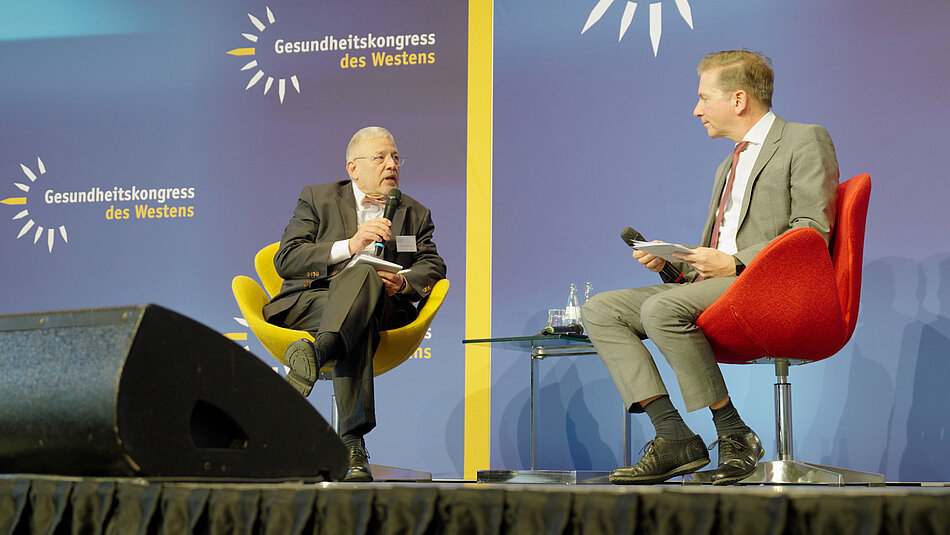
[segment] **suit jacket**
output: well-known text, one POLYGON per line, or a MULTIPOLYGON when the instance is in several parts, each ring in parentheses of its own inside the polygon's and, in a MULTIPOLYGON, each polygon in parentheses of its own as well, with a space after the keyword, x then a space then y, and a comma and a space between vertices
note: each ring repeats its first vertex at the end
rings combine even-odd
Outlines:
MULTIPOLYGON (((302 291, 312 288, 325 288, 329 286, 329 278, 340 272, 351 259, 335 264, 329 264, 330 251, 334 242, 352 237, 358 231, 356 204, 350 180, 303 187, 293 215, 282 235, 280 245, 274 259, 277 272, 285 280, 280 291, 263 309, 266 320, 292 307, 302 291)), ((403 274, 412 290, 404 294, 397 294, 391 298, 410 304, 427 296, 436 282, 445 277, 446 267, 432 239, 434 224, 429 210, 410 196, 403 193, 400 204, 392 218, 391 235, 415 235, 416 252, 395 252, 395 238, 387 242, 383 256, 385 260, 397 263, 412 270, 403 274)))
MULTIPOLYGON (((755 162, 743 198, 736 241, 738 250, 734 256, 747 265, 769 242, 790 229, 800 227, 812 227, 829 242, 836 216, 836 195, 839 173, 834 147, 830 136, 822 126, 789 122, 776 116, 755 162)), ((732 163, 732 153, 718 167, 701 242, 703 246, 709 246, 712 232, 723 191, 732 163)), ((687 263, 677 262, 677 266, 692 280, 697 275, 687 263)))

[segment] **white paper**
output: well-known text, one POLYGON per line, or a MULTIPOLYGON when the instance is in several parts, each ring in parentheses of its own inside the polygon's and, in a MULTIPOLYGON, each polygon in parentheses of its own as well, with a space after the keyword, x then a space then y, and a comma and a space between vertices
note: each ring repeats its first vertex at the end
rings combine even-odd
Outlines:
POLYGON ((378 270, 382 270, 394 273, 398 272, 403 269, 401 265, 387 261, 374 255, 361 252, 353 257, 344 269, 360 264, 367 264, 371 265, 378 270))
POLYGON ((654 242, 634 241, 634 249, 646 252, 669 261, 682 261, 671 254, 677 252, 688 254, 693 252, 693 250, 683 245, 664 242, 654 242))

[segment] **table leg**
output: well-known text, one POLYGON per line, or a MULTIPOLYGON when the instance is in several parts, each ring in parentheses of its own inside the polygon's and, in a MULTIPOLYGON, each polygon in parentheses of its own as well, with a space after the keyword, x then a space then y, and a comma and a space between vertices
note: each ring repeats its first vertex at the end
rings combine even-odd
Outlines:
POLYGON ((532 471, 536 469, 536 440, 539 435, 540 420, 536 414, 537 396, 537 384, 538 362, 540 359, 532 347, 530 362, 531 362, 530 379, 530 405, 529 409, 530 415, 530 468, 532 471))

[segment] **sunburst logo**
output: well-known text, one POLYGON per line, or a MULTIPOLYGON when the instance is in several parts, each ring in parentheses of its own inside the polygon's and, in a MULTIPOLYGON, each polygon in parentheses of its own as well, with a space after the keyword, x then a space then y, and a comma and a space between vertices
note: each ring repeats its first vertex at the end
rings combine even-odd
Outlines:
MULTIPOLYGON (((12 217, 13 221, 26 219, 18 234, 17 239, 27 235, 32 231, 34 245, 44 238, 49 252, 51 253, 56 239, 57 231, 64 243, 68 243, 68 237, 65 225, 60 225, 58 229, 48 228, 38 224, 31 218, 29 209, 25 208, 12 217)), ((14 182, 14 186, 26 193, 30 192, 33 184, 38 180, 37 173, 26 165, 21 163, 21 168, 29 183, 14 182)), ((11 197, 0 201, 3 204, 14 206, 27 204, 27 197, 11 197)), ((47 171, 45 165, 41 159, 37 156, 37 171, 40 176, 45 175, 47 171)))
MULTIPOLYGON (((662 30, 662 2, 654 2, 649 4, 649 33, 655 58, 657 56, 662 30)), ((615 0, 599 0, 592 10, 581 32, 582 35, 591 27, 598 22, 615 0)), ((618 42, 622 40, 632 22, 638 6, 636 2, 627 1, 621 18, 618 42)), ((693 29, 691 10, 688 0, 674 0, 679 12, 684 21, 693 29)))
MULTIPOLYGON (((224 336, 229 339, 239 343, 242 341, 246 342, 248 338, 248 334, 246 330, 239 332, 224 333, 224 336)), ((231 318, 245 329, 249 329, 249 323, 242 317, 235 317, 237 316, 231 318)), ((243 345, 244 349, 249 350, 249 345, 243 345)))
MULTIPOLYGON (((240 70, 247 71, 257 69, 250 79, 245 90, 249 90, 266 77, 263 89, 265 95, 269 92, 275 81, 275 77, 267 75, 256 57, 244 65, 240 70)), ((252 43, 257 44, 262 33, 269 27, 252 14, 248 13, 251 24, 257 29, 258 33, 242 33, 243 37, 252 43)), ((257 47, 247 47, 230 50, 227 54, 238 56, 257 56, 257 47)), ((279 101, 283 104, 287 88, 287 78, 276 78, 277 84, 277 93, 279 101)), ((297 93, 300 94, 300 85, 296 73, 288 78, 297 93)), ((273 24, 277 21, 271 9, 266 6, 266 18, 269 24, 273 24)))

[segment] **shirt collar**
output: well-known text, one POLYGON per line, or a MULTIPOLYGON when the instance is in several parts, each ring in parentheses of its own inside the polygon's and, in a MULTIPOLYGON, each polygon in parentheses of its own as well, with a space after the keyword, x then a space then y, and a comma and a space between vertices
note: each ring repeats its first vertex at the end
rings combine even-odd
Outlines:
POLYGON ((764 143, 766 137, 776 117, 773 112, 769 111, 747 132, 743 138, 743 141, 747 141, 751 143, 760 145, 764 143))
POLYGON ((351 180, 351 184, 353 191, 355 199, 356 207, 358 211, 363 208, 362 201, 366 194, 359 189, 354 181, 351 180))

